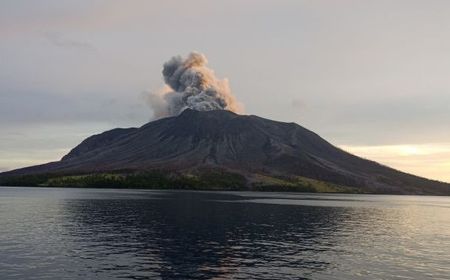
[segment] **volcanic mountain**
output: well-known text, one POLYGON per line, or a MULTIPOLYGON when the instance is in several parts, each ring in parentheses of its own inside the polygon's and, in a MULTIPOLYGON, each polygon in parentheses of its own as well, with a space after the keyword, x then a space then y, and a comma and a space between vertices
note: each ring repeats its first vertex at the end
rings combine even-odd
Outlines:
POLYGON ((450 184, 430 180, 401 172, 374 162, 350 154, 332 145, 313 132, 293 123, 278 122, 251 115, 239 115, 226 110, 198 111, 187 109, 177 116, 165 118, 150 122, 139 128, 114 129, 88 138, 72 150, 59 161, 11 171, 0 174, 0 178, 38 174, 89 174, 109 172, 144 172, 154 170, 186 173, 204 170, 225 170, 245 177, 251 190, 251 183, 266 178, 271 178, 271 184, 278 182, 291 182, 296 178, 305 178, 314 182, 325 182, 347 187, 368 193, 435 194, 450 195, 450 184))

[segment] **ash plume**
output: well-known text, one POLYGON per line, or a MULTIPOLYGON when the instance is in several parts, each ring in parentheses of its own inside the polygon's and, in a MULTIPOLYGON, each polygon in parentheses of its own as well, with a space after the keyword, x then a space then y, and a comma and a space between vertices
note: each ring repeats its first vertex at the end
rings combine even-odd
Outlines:
POLYGON ((200 111, 204 111, 220 109, 232 111, 238 113, 242 111, 242 106, 232 94, 227 79, 220 80, 215 76, 214 71, 207 67, 207 60, 204 54, 192 52, 185 58, 178 56, 173 57, 163 65, 162 72, 166 85, 162 90, 149 94, 149 103, 154 113, 154 117, 158 118, 177 115, 188 108, 200 111))

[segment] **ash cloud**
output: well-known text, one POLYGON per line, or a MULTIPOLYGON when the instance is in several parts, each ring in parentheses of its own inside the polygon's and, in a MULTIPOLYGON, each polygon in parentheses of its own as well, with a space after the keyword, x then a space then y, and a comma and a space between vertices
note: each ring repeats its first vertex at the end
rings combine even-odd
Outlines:
POLYGON ((205 55, 196 52, 192 52, 185 58, 178 56, 173 57, 163 65, 162 73, 166 84, 162 89, 149 95, 148 99, 151 107, 154 113, 154 117, 158 118, 178 115, 179 113, 188 108, 200 111, 206 111, 219 109, 232 111, 237 113, 242 112, 242 106, 236 99, 232 93, 227 79, 218 79, 215 75, 213 70, 207 67, 208 62, 205 55))

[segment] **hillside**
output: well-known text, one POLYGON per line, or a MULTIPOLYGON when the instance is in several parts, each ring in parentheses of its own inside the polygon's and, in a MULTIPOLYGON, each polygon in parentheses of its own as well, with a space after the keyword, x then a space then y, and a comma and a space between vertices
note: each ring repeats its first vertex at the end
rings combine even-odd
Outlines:
POLYGON ((244 177, 249 188, 262 185, 280 185, 285 186, 304 178, 341 186, 362 192, 371 193, 426 194, 450 195, 450 185, 404 173, 368 160, 363 159, 346 152, 332 145, 313 132, 293 123, 278 122, 256 116, 240 115, 225 110, 199 111, 188 109, 177 116, 156 120, 138 128, 116 129, 89 137, 71 151, 59 161, 12 171, 0 174, 0 182, 6 183, 12 178, 43 174, 51 177, 103 173, 118 173, 122 174, 150 172, 155 171, 183 176, 205 174, 210 170, 236 174, 244 177))

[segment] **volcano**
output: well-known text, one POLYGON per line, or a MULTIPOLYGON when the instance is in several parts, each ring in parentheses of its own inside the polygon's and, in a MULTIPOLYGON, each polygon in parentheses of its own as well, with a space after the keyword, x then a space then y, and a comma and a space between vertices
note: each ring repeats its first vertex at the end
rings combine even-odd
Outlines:
POLYGON ((165 118, 150 122, 139 128, 114 129, 88 138, 73 149, 59 161, 15 170, 0 174, 0 180, 20 176, 47 174, 53 175, 94 174, 109 172, 145 172, 155 170, 184 174, 212 170, 222 170, 245 177, 248 187, 252 189, 252 183, 269 178, 272 185, 282 182, 291 182, 297 178, 348 187, 359 192, 368 193, 423 194, 450 195, 450 184, 431 180, 408 174, 351 154, 334 146, 313 132, 297 124, 274 121, 251 115, 240 115, 224 110, 200 111, 187 109, 177 116, 165 118))

